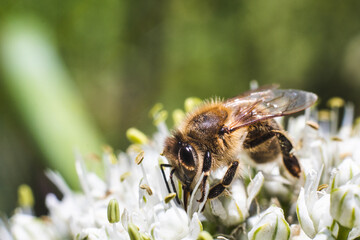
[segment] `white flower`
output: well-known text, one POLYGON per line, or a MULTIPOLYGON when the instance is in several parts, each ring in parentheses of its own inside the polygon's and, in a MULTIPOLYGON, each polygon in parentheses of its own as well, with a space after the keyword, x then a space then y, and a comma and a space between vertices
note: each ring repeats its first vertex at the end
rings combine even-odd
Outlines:
MULTIPOLYGON (((321 119, 319 129, 316 123, 306 122, 310 119, 317 119, 315 111, 308 109, 305 115, 289 120, 289 135, 294 141, 294 153, 298 158, 302 168, 302 176, 298 179, 287 177, 277 161, 263 165, 256 164, 243 166, 248 157, 240 155, 239 159, 242 164, 241 177, 235 177, 229 187, 217 198, 201 202, 196 201, 202 196, 202 174, 188 201, 187 213, 184 209, 183 203, 178 204, 169 193, 159 167, 160 163, 167 163, 167 159, 160 155, 163 149, 163 143, 169 132, 164 122, 167 112, 158 104, 151 112, 158 130, 153 137, 149 138, 139 131, 133 128, 127 132, 128 137, 134 144, 116 157, 110 148, 105 149, 103 160, 105 171, 105 180, 87 170, 80 154, 76 154, 76 168, 82 189, 82 193, 76 193, 70 189, 59 174, 50 171, 46 173, 64 195, 60 201, 54 194, 47 194, 46 203, 49 210, 49 216, 43 219, 23 214, 25 209, 20 210, 4 224, 0 219, 0 239, 97 239, 115 239, 128 240, 132 239, 153 240, 181 239, 190 240, 212 238, 211 234, 215 234, 223 239, 291 239, 298 240, 321 239, 356 239, 360 234, 360 147, 359 131, 351 135, 352 117, 353 110, 350 105, 346 106, 344 119, 340 132, 335 131, 337 117, 321 119), (107 218, 107 207, 111 199, 116 199, 120 208, 116 212, 116 221, 107 218), (287 215, 285 217, 283 210, 276 206, 285 206, 287 215), (291 231, 285 218, 292 222, 291 231), (121 223, 117 223, 118 219, 118 211, 121 216, 121 223), (295 215, 296 206, 297 221, 295 215)), ((211 187, 220 182, 227 170, 226 167, 211 172, 205 187, 205 200, 211 187)), ((174 186, 181 202, 183 196, 182 185, 173 174, 174 186)), ((165 168, 165 174, 168 181, 171 168, 165 168)), ((192 107, 191 101, 187 103, 187 108, 192 107)), ((182 118, 182 113, 175 118, 182 118)))
POLYGON ((331 216, 343 226, 348 228, 352 228, 355 226, 359 227, 360 221, 360 186, 357 184, 348 184, 341 186, 332 190, 331 195, 330 205, 331 209, 330 210, 331 216))
MULTIPOLYGON (((217 216, 222 223, 226 226, 236 226, 244 222, 249 215, 249 211, 251 204, 253 200, 257 195, 260 191, 262 187, 264 182, 264 176, 260 171, 249 184, 246 190, 243 182, 238 179, 234 180, 229 188, 229 191, 231 194, 221 196, 217 198, 210 200, 209 207, 212 215, 217 216)), ((212 218, 207 211, 207 217, 212 218)))
POLYGON ((98 228, 94 228, 90 227, 92 228, 85 228, 78 234, 77 234, 75 239, 78 240, 84 240, 82 239, 91 240, 101 240, 110 239, 109 234, 106 232, 105 227, 98 228))
POLYGON ((290 229, 289 225, 285 219, 282 209, 275 206, 271 206, 264 212, 260 215, 258 221, 254 225, 248 234, 248 238, 251 240, 274 239, 280 240, 285 239, 285 240, 290 238, 290 229))
POLYGON ((215 222, 214 215, 224 226, 231 226, 238 225, 244 221, 245 221, 249 214, 246 204, 247 202, 246 194, 247 196, 246 190, 242 182, 238 180, 234 180, 230 188, 231 195, 223 195, 217 198, 210 200, 208 206, 209 207, 207 210, 206 215, 209 219, 213 219, 215 222))
POLYGON ((255 179, 252 179, 250 183, 247 187, 248 198, 247 199, 247 206, 246 204, 247 209, 250 209, 250 206, 254 198, 257 196, 261 189, 264 183, 264 177, 262 173, 260 172, 258 172, 254 178, 255 179))
POLYGON ((315 238, 312 239, 314 240, 336 240, 336 238, 334 237, 329 229, 326 228, 324 229, 320 232, 316 234, 315 238))
POLYGON ((331 226, 332 222, 332 219, 329 212, 330 208, 330 195, 324 192, 318 192, 317 189, 319 181, 320 175, 314 171, 308 173, 306 181, 305 188, 301 188, 301 190, 297 202, 297 214, 299 222, 303 230, 310 238, 314 238, 317 233, 324 228, 331 226))
POLYGON ((293 224, 289 227, 291 228, 291 240, 310 240, 312 239, 308 237, 302 229, 300 225, 298 224, 293 224))
POLYGON ((41 221, 35 217, 25 214, 18 213, 13 216, 10 220, 11 226, 11 233, 14 239, 29 240, 42 240, 55 239, 59 239, 59 236, 56 230, 52 225, 50 221, 41 221))
POLYGON ((9 231, 9 230, 1 218, 0 219, 0 236, 2 240, 12 240, 12 237, 10 232, 9 231))
POLYGON ((156 240, 171 240, 192 239, 196 239, 200 232, 202 228, 201 223, 197 216, 197 213, 195 213, 191 221, 190 221, 186 212, 181 208, 173 207, 158 214, 157 219, 158 217, 158 222, 154 229, 154 235, 156 240))
POLYGON ((348 240, 352 240, 357 239, 360 235, 360 227, 358 226, 359 227, 354 227, 350 232, 348 236, 348 240))
POLYGON ((354 176, 360 173, 360 169, 359 164, 352 160, 352 158, 348 157, 346 159, 342 161, 342 163, 338 166, 336 170, 334 170, 334 176, 332 184, 331 182, 331 187, 334 188, 345 184, 349 181, 353 179, 354 176))

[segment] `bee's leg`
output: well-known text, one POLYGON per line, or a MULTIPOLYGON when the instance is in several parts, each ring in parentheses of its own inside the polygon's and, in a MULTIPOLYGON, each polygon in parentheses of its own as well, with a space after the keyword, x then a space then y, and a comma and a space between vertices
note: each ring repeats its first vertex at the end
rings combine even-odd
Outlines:
POLYGON ((236 173, 239 163, 238 161, 233 161, 232 163, 227 170, 221 182, 211 188, 209 192, 208 199, 212 199, 218 197, 225 189, 227 187, 230 185, 236 173))
POLYGON ((202 186, 201 191, 202 195, 200 199, 196 201, 201 202, 203 201, 205 196, 205 192, 206 182, 210 172, 211 168, 211 156, 210 151, 206 151, 204 157, 202 172, 204 173, 204 176, 202 182, 202 186))
POLYGON ((298 161, 297 157, 292 154, 291 151, 293 148, 293 146, 289 139, 280 131, 274 130, 273 131, 276 136, 278 140, 283 158, 284 165, 293 176, 298 178, 300 177, 301 169, 300 165, 298 161))
POLYGON ((293 177, 299 177, 301 170, 300 165, 297 159, 291 152, 293 148, 292 144, 285 134, 285 133, 281 131, 274 120, 264 123, 259 122, 249 126, 249 132, 243 144, 244 148, 253 160, 258 163, 264 163, 269 162, 275 160, 279 153, 282 155, 284 165, 288 170, 293 177))

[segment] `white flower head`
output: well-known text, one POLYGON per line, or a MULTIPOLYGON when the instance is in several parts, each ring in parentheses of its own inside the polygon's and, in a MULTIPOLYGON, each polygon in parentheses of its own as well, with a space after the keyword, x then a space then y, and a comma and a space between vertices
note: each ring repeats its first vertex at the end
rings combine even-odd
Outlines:
MULTIPOLYGON (((360 138, 359 131, 351 132, 353 107, 346 104, 345 115, 339 132, 337 128, 338 117, 335 110, 328 111, 325 117, 317 117, 317 110, 307 109, 305 116, 293 118, 289 121, 289 135, 293 142, 294 149, 291 153, 296 156, 301 166, 302 173, 299 179, 287 176, 284 172, 281 153, 276 161, 266 164, 255 164, 244 152, 239 155, 239 162, 244 165, 249 159, 252 163, 241 169, 242 173, 235 176, 231 183, 219 197, 206 200, 211 188, 223 180, 227 167, 211 171, 203 188, 202 184, 205 173, 201 174, 198 182, 184 205, 184 192, 181 183, 173 173, 173 183, 169 176, 175 171, 169 164, 163 175, 159 164, 168 164, 167 159, 162 155, 164 139, 170 134, 164 121, 168 115, 159 103, 151 111, 157 130, 152 139, 134 128, 129 129, 126 136, 133 143, 127 150, 116 156, 109 147, 104 151, 103 160, 105 171, 105 180, 87 170, 81 155, 76 153, 76 168, 82 189, 82 193, 76 193, 70 189, 59 174, 50 171, 46 173, 64 195, 60 201, 54 194, 47 194, 46 203, 49 210, 49 216, 45 218, 38 218, 18 212, 10 219, 6 227, 0 221, 0 239, 61 239, 65 238, 86 239, 139 239, 143 240, 210 239, 215 235, 227 239, 292 239, 300 240, 317 239, 356 239, 360 234, 360 147, 360 138), (110 208, 107 216, 109 203, 112 199, 117 203, 115 208, 110 208), (204 194, 204 201, 198 201, 204 194), (288 222, 292 224, 291 231, 288 222), (297 220, 295 216, 296 205, 297 220)), ((199 99, 192 98, 186 101, 186 111, 201 103, 199 99)), ((186 113, 182 110, 177 110, 173 115, 178 124, 186 113)))

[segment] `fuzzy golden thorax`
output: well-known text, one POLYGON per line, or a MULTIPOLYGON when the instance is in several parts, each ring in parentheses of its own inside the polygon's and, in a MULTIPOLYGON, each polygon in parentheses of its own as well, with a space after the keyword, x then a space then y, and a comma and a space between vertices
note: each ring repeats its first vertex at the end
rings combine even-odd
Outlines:
POLYGON ((204 155, 206 151, 210 151, 212 158, 212 170, 216 169, 222 166, 227 166, 236 158, 237 154, 241 149, 243 138, 241 136, 246 133, 243 131, 237 131, 230 134, 223 132, 223 127, 227 122, 231 121, 232 116, 231 111, 222 105, 221 103, 213 102, 204 105, 188 115, 178 129, 173 132, 172 136, 167 138, 165 142, 164 155, 169 161, 172 166, 176 169, 175 174, 180 180, 184 184, 192 190, 197 181, 200 177, 202 171, 204 155), (184 148, 187 148, 192 155, 192 160, 186 162, 181 157, 186 155, 184 148))

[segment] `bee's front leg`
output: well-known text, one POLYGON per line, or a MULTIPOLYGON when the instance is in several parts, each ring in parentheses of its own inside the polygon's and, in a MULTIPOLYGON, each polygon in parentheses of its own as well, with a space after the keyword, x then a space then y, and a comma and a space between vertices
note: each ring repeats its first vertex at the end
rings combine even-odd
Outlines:
POLYGON ((202 171, 204 174, 204 176, 202 182, 202 186, 201 191, 202 195, 200 199, 196 201, 201 202, 204 200, 205 194, 205 190, 206 182, 210 172, 211 168, 211 155, 210 151, 206 151, 204 156, 203 167, 202 171))
POLYGON ((209 192, 208 199, 213 199, 217 197, 221 194, 222 194, 225 189, 230 185, 236 173, 239 163, 237 160, 235 162, 234 160, 227 170, 221 182, 211 188, 209 192))

